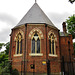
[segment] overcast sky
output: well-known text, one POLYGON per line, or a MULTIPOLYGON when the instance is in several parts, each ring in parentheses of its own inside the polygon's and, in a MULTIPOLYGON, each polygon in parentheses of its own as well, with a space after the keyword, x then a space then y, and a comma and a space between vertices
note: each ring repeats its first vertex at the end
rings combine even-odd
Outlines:
MULTIPOLYGON (((5 43, 6 42, 10 41, 10 37, 9 36, 11 32, 11 30, 14 26, 18 25, 17 24, 27 12, 32 6, 35 2, 35 0, 0 0, 0 43, 3 42, 5 43)), ((73 15, 74 13, 75 15, 75 3, 71 4, 72 3, 68 2, 68 0, 37 0, 37 2, 38 4, 45 13, 54 24, 54 25, 60 29, 61 32, 62 30, 62 22, 66 21, 66 20, 68 17, 73 15)))

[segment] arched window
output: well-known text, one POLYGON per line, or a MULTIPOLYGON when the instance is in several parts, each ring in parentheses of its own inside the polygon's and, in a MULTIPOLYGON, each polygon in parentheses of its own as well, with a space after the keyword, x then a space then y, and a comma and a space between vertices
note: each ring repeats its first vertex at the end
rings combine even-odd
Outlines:
POLYGON ((32 53, 40 53, 40 39, 37 32, 33 35, 32 42, 32 53))
POLYGON ((19 33, 16 38, 16 54, 22 54, 22 37, 21 33, 19 33))
POLYGON ((49 50, 50 54, 56 54, 55 47, 55 39, 53 34, 51 33, 49 36, 49 50))

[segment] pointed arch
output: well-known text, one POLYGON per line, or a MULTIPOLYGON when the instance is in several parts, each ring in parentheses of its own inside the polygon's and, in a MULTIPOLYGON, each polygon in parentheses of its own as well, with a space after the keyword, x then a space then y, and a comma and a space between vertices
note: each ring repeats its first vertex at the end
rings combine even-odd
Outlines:
POLYGON ((40 42, 41 44, 40 40, 41 41, 40 37, 37 32, 35 32, 31 39, 32 45, 31 49, 31 53, 40 53, 40 42))
POLYGON ((19 32, 16 34, 15 39, 16 45, 16 49, 15 54, 22 54, 22 45, 24 36, 22 31, 20 29, 19 32))
POLYGON ((31 30, 29 34, 29 38, 31 39, 35 32, 37 32, 41 40, 42 39, 44 38, 42 31, 38 28, 35 28, 31 30))
POLYGON ((52 30, 48 32, 48 40, 51 34, 53 34, 56 42, 57 40, 57 38, 54 32, 52 30))
POLYGON ((56 55, 56 44, 57 38, 53 31, 51 31, 53 30, 49 31, 48 35, 49 43, 49 53, 55 55, 56 55))
POLYGON ((42 32, 39 28, 35 28, 31 30, 29 34, 29 39, 31 39, 31 53, 34 54, 41 54, 41 39, 45 38, 44 37, 42 32))
POLYGON ((14 41, 17 39, 17 35, 20 34, 22 35, 22 39, 24 39, 24 32, 21 30, 20 30, 16 33, 14 41))

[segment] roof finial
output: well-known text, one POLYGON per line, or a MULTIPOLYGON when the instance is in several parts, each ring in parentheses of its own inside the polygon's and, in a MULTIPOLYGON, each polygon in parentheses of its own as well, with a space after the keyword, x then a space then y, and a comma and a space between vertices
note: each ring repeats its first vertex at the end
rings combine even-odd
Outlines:
POLYGON ((35 4, 36 2, 36 0, 35 0, 35 4))

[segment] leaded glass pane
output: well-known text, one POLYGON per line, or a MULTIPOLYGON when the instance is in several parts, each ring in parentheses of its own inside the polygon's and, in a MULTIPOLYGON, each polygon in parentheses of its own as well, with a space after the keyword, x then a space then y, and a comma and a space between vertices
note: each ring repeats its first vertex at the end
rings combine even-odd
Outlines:
POLYGON ((54 39, 53 35, 52 38, 53 39, 54 39))
POLYGON ((17 55, 19 52, 19 41, 18 39, 17 46, 17 55))
POLYGON ((34 36, 38 36, 38 34, 36 32, 34 36))
POLYGON ((37 42, 37 53, 40 53, 40 39, 38 37, 37 42))
POLYGON ((49 39, 51 39, 51 36, 49 36, 49 39))
POLYGON ((51 40, 49 40, 49 45, 50 53, 51 55, 51 40))
POLYGON ((35 39, 33 37, 32 42, 32 53, 35 53, 35 39))
POLYGON ((54 40, 52 40, 52 51, 54 55, 54 40))
POLYGON ((22 53, 22 41, 21 39, 20 46, 20 53, 22 53))

